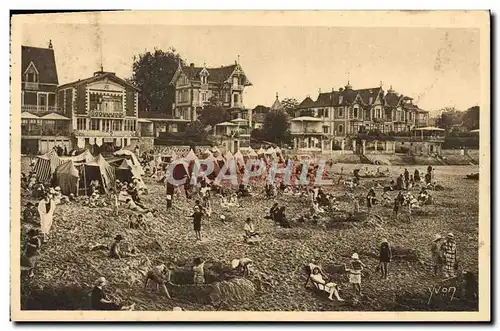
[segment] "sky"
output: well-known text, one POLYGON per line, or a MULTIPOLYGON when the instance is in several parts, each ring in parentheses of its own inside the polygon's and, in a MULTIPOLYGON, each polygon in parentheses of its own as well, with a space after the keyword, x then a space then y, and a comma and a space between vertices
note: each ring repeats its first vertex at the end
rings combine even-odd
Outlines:
POLYGON ((175 48, 187 62, 201 67, 205 62, 207 67, 233 64, 240 55, 240 64, 253 85, 245 90, 244 105, 250 109, 259 104, 270 106, 278 93, 280 98, 291 97, 301 101, 308 96, 316 100, 319 90, 325 92, 345 86, 349 80, 354 89, 377 87, 382 83, 385 90, 391 86, 396 92, 413 97, 420 108, 433 112, 445 107, 454 107, 463 110, 480 103, 479 30, 470 29, 414 28, 343 28, 337 27, 187 26, 146 25, 52 24, 27 24, 23 29, 22 44, 27 46, 46 47, 50 38, 53 42, 60 85, 89 77, 103 65, 104 70, 115 72, 119 77, 126 78, 131 77, 133 57, 148 50, 175 48))

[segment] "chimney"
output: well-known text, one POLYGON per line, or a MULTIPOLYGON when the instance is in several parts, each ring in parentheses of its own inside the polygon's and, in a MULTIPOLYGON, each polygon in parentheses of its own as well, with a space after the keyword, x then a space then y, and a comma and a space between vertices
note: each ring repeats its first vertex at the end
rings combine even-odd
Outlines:
POLYGON ((193 68, 194 67, 194 63, 190 63, 190 67, 193 68))
POLYGON ((321 88, 319 88, 319 92, 321 95, 321 88))
POLYGON ((50 38, 48 48, 51 49, 53 49, 53 47, 51 39, 50 38))

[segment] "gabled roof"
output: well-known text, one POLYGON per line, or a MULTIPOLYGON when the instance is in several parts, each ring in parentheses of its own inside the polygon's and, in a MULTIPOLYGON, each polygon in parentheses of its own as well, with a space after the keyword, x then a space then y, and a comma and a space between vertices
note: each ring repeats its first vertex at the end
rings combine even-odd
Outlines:
MULTIPOLYGON (((175 82, 179 76, 181 72, 185 74, 189 80, 194 81, 201 81, 200 73, 205 70, 208 72, 208 82, 217 83, 223 83, 229 80, 233 74, 238 69, 242 71, 241 67, 237 64, 232 64, 234 65, 223 66, 216 68, 211 68, 191 66, 179 66, 176 72, 171 80, 171 84, 175 82)), ((243 74, 245 77, 245 85, 252 85, 244 73, 243 74)))
POLYGON ((349 104, 353 103, 358 93, 356 91, 351 88, 347 88, 340 92, 343 98, 341 104, 349 104))
POLYGON ((140 91, 140 89, 126 81, 126 80, 120 78, 115 75, 115 74, 116 73, 100 71, 102 72, 96 72, 94 76, 84 79, 65 84, 58 87, 58 89, 76 86, 79 86, 83 84, 88 84, 97 81, 103 80, 107 78, 108 79, 112 81, 121 85, 127 86, 136 90, 136 91, 140 91))
POLYGON ((313 100, 308 96, 298 105, 297 109, 300 109, 314 107, 315 104, 313 100))
POLYGON ((377 87, 375 88, 371 88, 356 90, 360 96, 364 103, 368 105, 372 103, 375 102, 376 99, 378 95, 381 91, 382 89, 381 87, 377 87), (370 103, 370 97, 372 97, 372 102, 370 103))
POLYGON ((260 113, 264 113, 270 111, 270 107, 265 106, 261 105, 256 106, 252 111, 255 114, 260 113))
POLYGON ((321 93, 318 95, 318 99, 316 100, 315 105, 320 107, 327 106, 337 105, 338 104, 340 92, 338 91, 331 91, 333 92, 321 93))
POLYGON ((270 109, 270 110, 275 111, 284 110, 284 108, 280 101, 279 100, 277 95, 276 98, 273 104, 270 109))
POLYGON ((400 96, 398 96, 398 94, 391 90, 389 90, 387 94, 386 94, 384 98, 385 102, 386 105, 392 107, 397 107, 400 101, 400 96))
POLYGON ((57 113, 50 113, 45 115, 40 119, 53 120, 71 120, 71 119, 57 113))
MULTIPOLYGON (((32 62, 39 74, 38 80, 42 85, 43 83, 50 84, 58 84, 58 78, 56 65, 54 53, 53 49, 46 48, 42 48, 27 46, 22 46, 21 61, 21 72, 23 75, 32 62)), ((24 81, 24 77, 22 77, 22 81, 24 81)))

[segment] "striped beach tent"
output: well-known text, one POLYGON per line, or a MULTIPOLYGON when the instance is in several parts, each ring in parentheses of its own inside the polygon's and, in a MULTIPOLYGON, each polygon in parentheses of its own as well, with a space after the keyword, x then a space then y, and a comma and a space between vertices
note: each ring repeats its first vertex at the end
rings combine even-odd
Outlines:
POLYGON ((50 180, 57 167, 65 162, 60 159, 55 150, 52 150, 42 156, 38 156, 33 170, 35 171, 38 180, 44 182, 50 180))

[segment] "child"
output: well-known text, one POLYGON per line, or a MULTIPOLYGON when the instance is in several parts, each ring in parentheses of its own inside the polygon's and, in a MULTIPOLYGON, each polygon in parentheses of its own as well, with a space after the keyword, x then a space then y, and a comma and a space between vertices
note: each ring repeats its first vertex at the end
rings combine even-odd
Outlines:
POLYGON ((358 296, 362 296, 361 289, 361 279, 362 271, 365 266, 359 259, 359 257, 357 253, 353 253, 351 259, 350 263, 351 267, 346 270, 349 272, 349 281, 353 286, 353 288, 355 292, 358 296))

